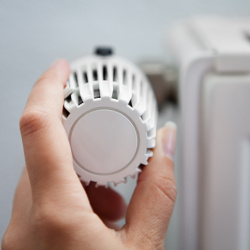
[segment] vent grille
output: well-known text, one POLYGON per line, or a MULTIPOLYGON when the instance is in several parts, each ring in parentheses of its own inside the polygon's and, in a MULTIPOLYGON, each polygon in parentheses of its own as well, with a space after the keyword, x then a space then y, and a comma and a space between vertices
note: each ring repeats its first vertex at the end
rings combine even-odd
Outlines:
POLYGON ((92 60, 86 60, 82 61, 82 64, 78 64, 76 68, 74 66, 67 85, 68 90, 64 90, 69 94, 65 99, 63 112, 63 116, 66 118, 70 115, 72 106, 76 106, 78 107, 82 105, 89 99, 99 99, 105 96, 117 101, 122 100, 126 102, 129 108, 136 109, 138 112, 142 121, 145 122, 149 119, 151 119, 154 112, 154 108, 146 108, 153 106, 154 98, 152 92, 147 89, 151 87, 143 76, 135 68, 128 64, 114 61, 110 61, 104 62, 97 59, 93 60, 93 57, 92 60))

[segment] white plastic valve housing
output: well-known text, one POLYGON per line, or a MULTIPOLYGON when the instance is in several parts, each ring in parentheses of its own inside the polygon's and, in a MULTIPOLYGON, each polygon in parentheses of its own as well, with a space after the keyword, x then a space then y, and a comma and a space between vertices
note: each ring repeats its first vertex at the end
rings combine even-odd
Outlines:
POLYGON ((81 180, 87 184, 91 181, 96 182, 96 185, 106 185, 110 182, 117 184, 121 182, 126 182, 126 177, 130 176, 134 177, 140 170, 139 166, 142 164, 147 165, 148 159, 153 154, 151 150, 155 145, 157 114, 157 103, 152 89, 150 84, 141 71, 133 64, 125 60, 112 55, 89 55, 76 61, 71 64, 72 73, 65 89, 65 98, 63 112, 63 121, 68 137, 71 146, 75 170, 81 180))

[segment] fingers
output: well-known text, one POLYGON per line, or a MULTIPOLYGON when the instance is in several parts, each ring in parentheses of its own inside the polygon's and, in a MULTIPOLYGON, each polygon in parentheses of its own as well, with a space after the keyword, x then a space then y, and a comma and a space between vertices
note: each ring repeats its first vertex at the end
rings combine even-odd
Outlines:
POLYGON ((31 189, 29 179, 26 168, 24 168, 20 180, 16 189, 14 198, 13 205, 12 218, 14 218, 20 220, 25 219, 29 212, 32 204, 32 200, 31 189))
POLYGON ((26 163, 32 189, 34 194, 43 192, 44 193, 53 193, 53 191, 58 190, 64 185, 61 185, 70 179, 78 180, 73 169, 71 151, 66 134, 61 121, 63 102, 63 94, 64 86, 70 74, 70 69, 66 60, 60 60, 48 69, 35 84, 28 99, 27 103, 20 121, 20 126, 26 163))
POLYGON ((130 238, 141 246, 145 245, 145 247, 151 245, 155 249, 160 244, 164 244, 164 241, 167 229, 173 210, 176 197, 176 188, 173 163, 172 159, 173 157, 175 142, 176 129, 173 123, 167 123, 165 127, 159 130, 157 134, 157 140, 156 147, 154 150, 154 154, 147 167, 146 165, 138 178, 138 183, 128 208, 126 219, 126 224, 125 228, 128 236, 130 238))
POLYGON ((86 192, 87 192, 90 203, 94 211, 102 220, 109 221, 114 221, 120 219, 125 215, 127 207, 124 200, 123 200, 122 196, 110 188, 103 187, 101 186, 97 188, 95 187, 94 183, 91 183, 90 185, 85 188, 86 192))

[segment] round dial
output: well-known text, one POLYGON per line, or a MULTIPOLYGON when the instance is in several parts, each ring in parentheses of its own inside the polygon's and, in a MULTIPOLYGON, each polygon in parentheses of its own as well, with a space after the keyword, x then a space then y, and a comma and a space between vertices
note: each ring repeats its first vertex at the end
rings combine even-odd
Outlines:
POLYGON ((127 167, 133 159, 137 151, 138 145, 138 137, 136 129, 130 120, 124 115, 116 111, 108 109, 99 109, 87 113, 80 117, 73 126, 69 138, 71 145, 74 159, 78 164, 79 166, 88 171, 98 175, 107 175, 115 173, 127 167))
POLYGON ((63 121, 69 140, 71 146, 74 163, 74 167, 81 180, 87 184, 91 181, 96 182, 97 185, 106 185, 110 182, 118 183, 126 181, 127 176, 135 176, 140 170, 139 165, 148 163, 148 158, 153 155, 151 150, 155 145, 157 110, 157 106, 154 94, 150 84, 140 70, 133 64, 123 59, 116 57, 106 50, 100 52, 95 55, 90 55, 76 61, 71 64, 72 71, 69 80, 65 89, 65 98, 63 112, 63 121))

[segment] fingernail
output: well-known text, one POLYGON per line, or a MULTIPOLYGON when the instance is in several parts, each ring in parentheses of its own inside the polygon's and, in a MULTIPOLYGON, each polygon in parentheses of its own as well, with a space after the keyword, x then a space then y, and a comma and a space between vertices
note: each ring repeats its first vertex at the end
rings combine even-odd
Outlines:
POLYGON ((62 61, 62 59, 58 59, 56 60, 52 63, 50 67, 53 67, 59 65, 62 61))
POLYGON ((162 149, 165 155, 171 159, 173 160, 175 148, 176 140, 176 124, 172 122, 167 122, 165 125, 165 134, 163 138, 162 145, 162 149))
POLYGON ((59 80, 63 82, 65 87, 65 85, 69 77, 71 70, 69 65, 66 59, 58 59, 51 64, 50 69, 57 72, 57 73, 59 80))

